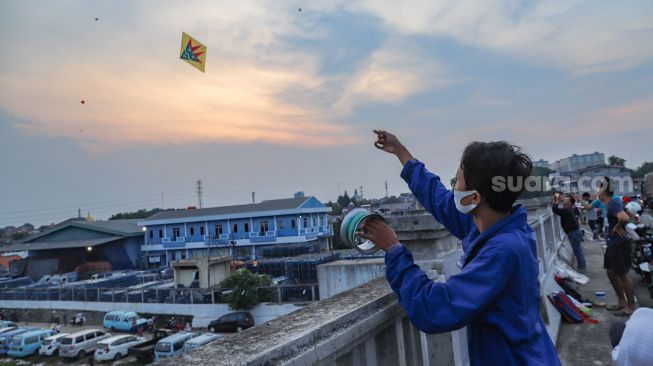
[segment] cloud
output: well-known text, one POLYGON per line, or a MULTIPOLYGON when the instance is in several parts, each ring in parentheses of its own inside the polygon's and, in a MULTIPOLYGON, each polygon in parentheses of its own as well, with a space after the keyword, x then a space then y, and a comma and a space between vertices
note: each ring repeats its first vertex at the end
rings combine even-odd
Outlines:
POLYGON ((335 104, 335 109, 344 112, 350 111, 353 106, 366 102, 397 103, 410 96, 429 90, 433 90, 445 87, 455 82, 454 78, 449 74, 446 67, 432 55, 424 51, 408 40, 404 39, 392 39, 374 52, 350 80, 341 97, 335 104))
POLYGON ((648 1, 612 2, 546 0, 527 2, 505 0, 424 2, 416 0, 393 2, 367 0, 353 3, 350 8, 358 11, 371 12, 384 20, 387 25, 405 34, 420 34, 435 37, 447 37, 471 46, 491 49, 519 56, 526 62, 547 66, 556 66, 577 74, 629 69, 653 58, 653 48, 646 46, 653 37, 653 19, 650 15, 653 10, 653 5, 648 1))

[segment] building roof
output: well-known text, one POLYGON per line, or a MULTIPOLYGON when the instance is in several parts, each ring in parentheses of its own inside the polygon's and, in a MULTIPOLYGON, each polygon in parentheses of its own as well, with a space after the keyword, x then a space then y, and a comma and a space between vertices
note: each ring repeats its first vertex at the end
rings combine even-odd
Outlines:
POLYGON ((138 219, 119 220, 97 221, 90 222, 83 219, 76 218, 63 221, 52 228, 33 236, 29 237, 22 241, 24 243, 34 242, 36 239, 41 238, 57 231, 70 227, 75 227, 97 231, 119 236, 138 236, 143 235, 142 229, 138 224, 138 219))
POLYGON ((283 199, 268 200, 253 204, 238 205, 217 207, 198 209, 183 209, 171 211, 165 211, 159 212, 139 222, 143 224, 172 220, 214 217, 226 216, 247 215, 251 216, 255 213, 265 213, 288 210, 294 210, 304 208, 310 208, 314 211, 324 210, 325 212, 332 210, 323 205, 313 197, 299 197, 283 199), (313 200, 317 201, 320 207, 301 207, 313 200))
POLYGON ((121 236, 112 236, 114 237, 98 238, 81 240, 49 242, 37 242, 33 241, 31 242, 14 244, 0 247, 0 252, 27 251, 42 250, 63 249, 87 247, 91 247, 112 242, 118 240, 125 238, 121 236))

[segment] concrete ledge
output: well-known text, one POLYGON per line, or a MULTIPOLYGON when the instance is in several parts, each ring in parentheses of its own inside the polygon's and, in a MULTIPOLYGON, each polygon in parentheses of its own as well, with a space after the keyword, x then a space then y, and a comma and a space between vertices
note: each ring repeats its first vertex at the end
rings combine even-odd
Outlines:
POLYGON ((295 312, 278 318, 254 328, 248 329, 233 337, 229 337, 205 347, 199 352, 193 352, 168 361, 164 364, 177 365, 203 365, 207 364, 222 365, 260 365, 283 364, 302 365, 315 363, 319 360, 333 360, 356 345, 356 339, 360 342, 365 341, 366 337, 379 331, 378 325, 392 320, 402 312, 385 278, 379 278, 361 286, 309 305, 295 312))

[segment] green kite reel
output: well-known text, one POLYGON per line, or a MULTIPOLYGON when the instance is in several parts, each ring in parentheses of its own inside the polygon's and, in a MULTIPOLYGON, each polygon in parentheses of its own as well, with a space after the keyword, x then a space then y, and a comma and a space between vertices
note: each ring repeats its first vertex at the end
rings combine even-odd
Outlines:
POLYGON ((340 238, 343 243, 350 247, 355 249, 364 254, 373 254, 381 250, 373 242, 359 236, 355 234, 362 229, 364 221, 371 218, 386 220, 380 215, 375 213, 371 213, 364 209, 358 208, 346 214, 340 226, 340 238))

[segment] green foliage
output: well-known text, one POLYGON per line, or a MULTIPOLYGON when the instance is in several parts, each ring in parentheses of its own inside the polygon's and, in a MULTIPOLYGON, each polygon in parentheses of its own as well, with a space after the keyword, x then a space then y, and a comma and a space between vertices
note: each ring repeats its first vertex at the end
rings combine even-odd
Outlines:
POLYGON ((0 238, 1 238, 5 237, 5 233, 4 230, 0 229, 0 238))
POLYGON ((625 164, 626 160, 622 158, 618 157, 614 155, 612 155, 608 157, 608 164, 612 166, 618 166, 625 167, 625 164))
POLYGON ((347 208, 352 201, 348 194, 347 191, 345 191, 343 196, 339 196, 337 200, 338 205, 342 208, 347 208))
POLYGON ((137 211, 133 212, 129 212, 119 213, 111 216, 108 220, 134 219, 139 219, 146 218, 155 214, 162 211, 169 211, 175 209, 165 209, 155 208, 151 210, 141 209, 137 211))
POLYGON ((644 162, 642 165, 633 171, 632 172, 632 177, 635 178, 642 178, 648 173, 653 172, 653 162, 644 162))
POLYGON ((331 207, 332 209, 331 215, 333 215, 337 216, 342 214, 342 208, 338 203, 334 203, 330 201, 324 205, 328 206, 326 207, 331 207))
POLYGON ((555 171, 545 167, 540 167, 534 166, 532 169, 531 176, 541 176, 548 177, 548 175, 555 172, 555 171))
POLYGON ((450 182, 452 190, 454 188, 457 182, 457 177, 452 177, 454 178, 451 178, 450 182))
POLYGON ((27 237, 28 235, 27 233, 20 231, 21 232, 17 232, 12 235, 12 240, 19 241, 17 240, 21 240, 27 237))
POLYGON ((222 296, 223 300, 227 302, 232 310, 248 310, 260 303, 266 301, 272 301, 274 297, 272 290, 257 290, 258 287, 271 285, 271 280, 269 276, 255 274, 245 269, 239 269, 221 282, 220 287, 233 290, 229 293, 222 296))

